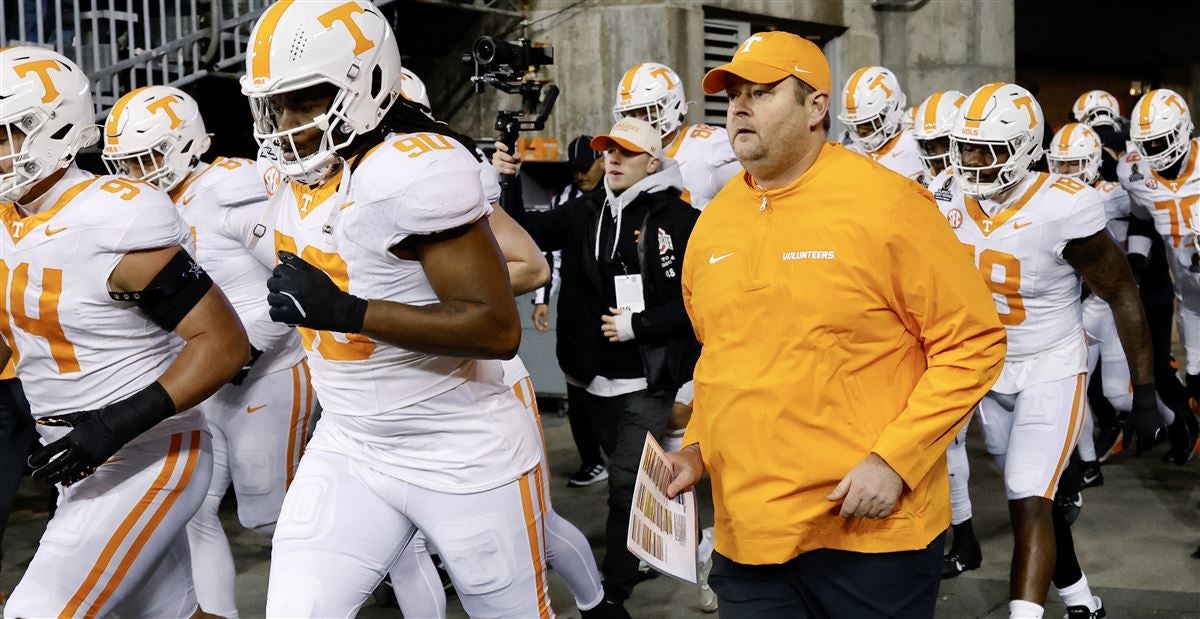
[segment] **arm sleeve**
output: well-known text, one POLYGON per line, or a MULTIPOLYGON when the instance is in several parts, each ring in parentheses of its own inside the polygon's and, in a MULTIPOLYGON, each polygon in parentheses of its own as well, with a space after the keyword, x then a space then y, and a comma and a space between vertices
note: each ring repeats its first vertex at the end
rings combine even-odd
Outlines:
POLYGON ((905 327, 919 339, 925 352, 927 366, 900 414, 886 427, 872 449, 898 473, 910 489, 916 486, 942 457, 954 437, 966 423, 972 410, 999 377, 1006 350, 1006 332, 999 320, 992 297, 968 256, 926 192, 896 203, 883 231, 881 264, 886 265, 881 286, 891 306, 905 327))
POLYGON ((1148 256, 1151 250, 1153 241, 1153 237, 1157 232, 1152 221, 1138 216, 1130 218, 1127 242, 1129 254, 1135 254, 1143 256, 1148 256))
MULTIPOLYGON (((651 341, 690 336, 692 329, 691 323, 681 295, 681 297, 659 306, 649 307, 633 316, 632 328, 638 340, 651 341)), ((689 210, 690 218, 681 230, 676 231, 672 239, 673 246, 678 247, 678 255, 686 259, 687 242, 699 213, 689 210)))
MULTIPOLYGON (((682 445, 699 444, 702 454, 706 441, 706 423, 704 419, 706 412, 700 401, 693 398, 693 412, 685 430, 682 445)), ((690 255, 685 252, 681 286, 682 284, 682 302, 693 328, 696 337, 703 347, 704 338, 695 321, 691 319, 693 315, 691 284, 691 274, 692 268, 690 255)))
POLYGON ((392 208, 376 208, 371 210, 378 216, 385 216, 392 221, 377 222, 388 232, 384 247, 391 248, 410 236, 431 234, 448 230, 478 221, 491 213, 491 207, 485 200, 477 168, 469 166, 454 166, 435 173, 429 173, 409 183, 395 199, 384 199, 392 204, 392 208))
POLYGON ((189 228, 180 215, 177 209, 163 193, 143 191, 134 204, 112 204, 114 218, 124 219, 122 228, 107 248, 114 253, 125 254, 136 251, 162 248, 185 244, 189 237, 189 228))
POLYGON ((273 268, 275 263, 273 235, 274 231, 274 221, 264 221, 264 215, 271 203, 264 193, 261 200, 221 210, 221 227, 225 234, 249 249, 256 229, 261 225, 262 241, 256 244, 251 252, 255 259, 268 268, 273 268))
POLYGON ((1062 240, 1054 247, 1055 254, 1059 260, 1065 262, 1063 252, 1067 244, 1073 240, 1086 238, 1106 228, 1108 222, 1101 196, 1097 191, 1089 189, 1078 194, 1078 198, 1073 201, 1065 217, 1061 221, 1062 240))

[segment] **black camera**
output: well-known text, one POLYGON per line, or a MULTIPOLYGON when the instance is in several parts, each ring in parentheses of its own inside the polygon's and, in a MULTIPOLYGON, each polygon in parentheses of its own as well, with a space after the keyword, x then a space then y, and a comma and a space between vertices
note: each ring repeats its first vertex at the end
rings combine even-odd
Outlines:
POLYGON ((506 66, 516 69, 537 67, 553 64, 553 47, 534 46, 528 39, 522 38, 512 42, 485 36, 477 39, 472 47, 472 56, 473 62, 489 71, 494 71, 506 66))
MULTIPOLYGON (((521 110, 499 110, 495 126, 499 134, 498 139, 514 152, 518 134, 522 131, 539 131, 543 129, 558 96, 558 87, 537 76, 537 68, 553 64, 553 47, 546 45, 535 45, 523 37, 514 42, 486 36, 478 38, 474 43, 471 52, 463 55, 463 62, 474 64, 474 74, 470 77, 476 93, 482 93, 488 85, 508 94, 521 95, 521 110), (529 114, 535 115, 531 121, 523 117, 529 114), (545 86, 546 91, 544 98, 542 91, 545 86)), ((502 177, 501 183, 504 187, 510 184, 511 179, 502 177)))

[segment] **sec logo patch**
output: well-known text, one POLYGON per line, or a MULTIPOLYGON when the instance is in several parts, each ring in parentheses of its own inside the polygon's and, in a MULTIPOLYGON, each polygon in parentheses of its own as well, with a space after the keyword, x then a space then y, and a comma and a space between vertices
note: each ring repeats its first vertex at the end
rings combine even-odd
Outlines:
POLYGON ((963 224, 963 215, 960 209, 954 208, 947 215, 947 220, 953 229, 957 229, 963 224))

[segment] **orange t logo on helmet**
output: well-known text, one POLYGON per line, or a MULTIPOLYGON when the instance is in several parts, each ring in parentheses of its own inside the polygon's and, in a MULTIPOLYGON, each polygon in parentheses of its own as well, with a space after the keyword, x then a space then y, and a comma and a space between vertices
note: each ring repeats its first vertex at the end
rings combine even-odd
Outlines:
POLYGON ((31 72, 37 73, 44 88, 44 95, 42 99, 42 103, 49 103, 57 99, 60 95, 49 75, 49 70, 62 71, 62 67, 54 60, 46 59, 29 62, 19 65, 13 67, 18 77, 23 78, 31 72))
POLYGON ((319 16, 318 21, 327 28, 332 28, 335 22, 342 22, 355 40, 355 48, 353 53, 357 56, 374 47, 374 42, 367 38, 352 17, 356 13, 366 13, 365 9, 352 1, 341 5, 319 16))
POLYGON ((182 120, 177 115, 172 107, 172 104, 180 103, 179 99, 173 95, 169 95, 147 105, 146 109, 152 113, 163 111, 167 114, 171 121, 170 129, 174 130, 182 124, 182 120))

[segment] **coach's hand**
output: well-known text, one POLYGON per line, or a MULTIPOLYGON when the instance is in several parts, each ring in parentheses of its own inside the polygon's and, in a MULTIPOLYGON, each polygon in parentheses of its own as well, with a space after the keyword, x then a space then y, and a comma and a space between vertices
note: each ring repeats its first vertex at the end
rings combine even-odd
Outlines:
POLYGON ((831 494, 826 497, 830 502, 842 501, 840 513, 841 517, 862 517, 882 519, 891 514, 903 489, 903 480, 878 454, 872 453, 848 472, 831 494))
POLYGON ((667 499, 673 499, 681 493, 692 489, 701 479, 704 473, 704 465, 699 445, 695 443, 686 446, 678 452, 665 453, 666 458, 672 469, 672 478, 666 489, 667 499))
POLYGON ((280 251, 278 255, 280 262, 275 268, 267 282, 269 310, 272 321, 316 329, 346 333, 358 333, 362 328, 368 302, 341 290, 326 273, 290 252, 280 251))
POLYGON ((518 175, 522 161, 522 157, 519 151, 510 154, 508 147, 501 142, 497 141, 494 145, 495 150, 492 159, 492 165, 500 175, 518 175))

